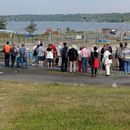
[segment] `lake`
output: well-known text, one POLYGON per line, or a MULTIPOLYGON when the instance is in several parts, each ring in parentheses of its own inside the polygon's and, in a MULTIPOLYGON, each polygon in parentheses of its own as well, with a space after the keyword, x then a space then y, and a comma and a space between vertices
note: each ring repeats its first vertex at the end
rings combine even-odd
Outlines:
MULTIPOLYGON (((53 30, 62 29, 60 30, 65 30, 67 28, 73 29, 77 31, 84 31, 82 30, 90 31, 94 31, 104 28, 119 29, 128 31, 129 29, 130 31, 130 23, 116 23, 100 22, 69 22, 63 21, 65 22, 53 21, 42 21, 38 22, 34 22, 37 24, 37 28, 38 30, 34 33, 39 34, 44 33, 47 29, 47 28, 51 27, 53 30)), ((11 21, 13 22, 8 22, 7 26, 6 26, 8 30, 13 30, 19 33, 27 33, 24 28, 26 27, 28 27, 26 26, 30 24, 30 21, 21 21, 15 22, 17 21, 11 21)))

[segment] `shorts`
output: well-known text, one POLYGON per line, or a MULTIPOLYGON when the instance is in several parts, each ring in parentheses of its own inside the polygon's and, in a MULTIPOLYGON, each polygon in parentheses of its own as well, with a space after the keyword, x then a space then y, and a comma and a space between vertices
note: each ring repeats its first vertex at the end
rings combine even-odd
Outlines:
POLYGON ((47 62, 52 63, 52 60, 54 59, 49 58, 48 57, 47 62))
POLYGON ((44 61, 45 60, 45 56, 39 56, 38 59, 38 61, 44 61))

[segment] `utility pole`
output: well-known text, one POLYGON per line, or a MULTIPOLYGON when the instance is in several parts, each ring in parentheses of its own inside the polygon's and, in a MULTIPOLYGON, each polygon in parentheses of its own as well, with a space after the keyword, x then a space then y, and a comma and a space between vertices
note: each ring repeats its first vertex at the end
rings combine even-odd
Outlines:
POLYGON ((83 25, 84 37, 84 44, 86 44, 86 30, 85 29, 86 17, 83 17, 83 25))

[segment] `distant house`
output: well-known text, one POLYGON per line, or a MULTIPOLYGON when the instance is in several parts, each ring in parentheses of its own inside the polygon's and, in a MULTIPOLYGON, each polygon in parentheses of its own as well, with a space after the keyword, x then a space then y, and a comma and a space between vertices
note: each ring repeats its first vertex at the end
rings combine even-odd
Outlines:
POLYGON ((113 30, 108 28, 103 28, 102 31, 103 34, 111 34, 109 33, 113 30))
POLYGON ((113 34, 114 36, 117 32, 117 29, 104 28, 102 29, 102 33, 108 35, 109 34, 113 34))

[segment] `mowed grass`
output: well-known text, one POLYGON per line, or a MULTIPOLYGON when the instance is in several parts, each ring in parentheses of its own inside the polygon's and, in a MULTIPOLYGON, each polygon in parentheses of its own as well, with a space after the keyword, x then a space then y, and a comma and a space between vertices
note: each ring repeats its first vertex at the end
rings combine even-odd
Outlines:
POLYGON ((10 82, 0 81, 0 130, 130 130, 130 88, 117 88, 93 86, 71 85, 63 85, 55 83, 53 84, 40 84, 36 83, 34 84, 28 83, 24 83, 10 82))

